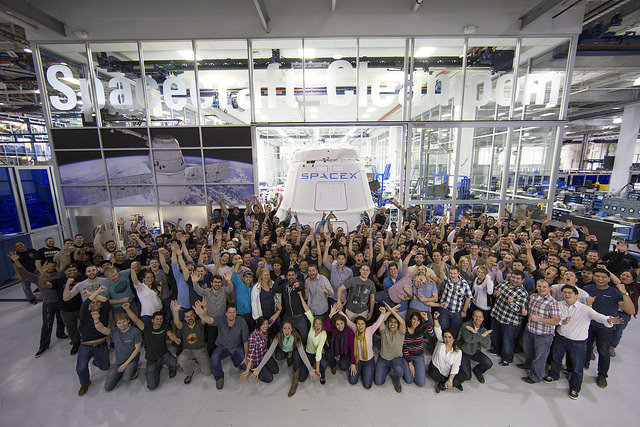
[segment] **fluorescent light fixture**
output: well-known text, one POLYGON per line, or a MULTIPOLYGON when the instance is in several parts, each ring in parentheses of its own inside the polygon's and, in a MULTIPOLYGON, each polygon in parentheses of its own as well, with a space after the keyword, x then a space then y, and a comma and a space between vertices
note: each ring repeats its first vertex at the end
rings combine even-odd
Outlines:
POLYGON ((32 50, 30 48, 26 47, 22 50, 27 53, 32 53, 32 50))
MULTIPOLYGON (((194 60, 194 54, 192 50, 179 50, 175 52, 186 60, 194 60)), ((197 60, 201 60, 202 58, 198 55, 196 55, 197 60)))
POLYGON ((639 77, 637 78, 636 78, 632 86, 640 86, 640 77, 639 77))
POLYGON ((415 54, 415 57, 422 58, 426 58, 431 56, 437 49, 436 47, 432 47, 424 46, 419 48, 415 54))
POLYGON ((553 112, 549 112, 547 113, 541 114, 542 117, 551 116, 557 115, 557 113, 553 112))
POLYGON ((316 58, 315 48, 304 48, 304 50, 302 49, 298 49, 298 53, 300 57, 303 57, 303 54, 305 59, 312 59, 316 58))
POLYGON ((615 124, 619 124, 622 123, 622 118, 618 117, 617 117, 613 119, 613 123, 615 124))
POLYGON ((340 54, 334 54, 333 57, 333 59, 339 60, 343 58, 344 57, 340 54))
POLYGON ((525 137, 529 137, 530 136, 529 132, 526 132, 522 135, 525 137))

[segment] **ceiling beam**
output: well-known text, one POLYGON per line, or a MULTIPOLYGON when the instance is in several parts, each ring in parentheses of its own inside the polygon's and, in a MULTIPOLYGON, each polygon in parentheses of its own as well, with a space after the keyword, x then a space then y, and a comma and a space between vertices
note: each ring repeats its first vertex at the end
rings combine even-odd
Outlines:
POLYGON ((543 0, 519 18, 521 24, 520 28, 521 30, 533 22, 540 17, 565 1, 566 0, 543 0))
POLYGON ((262 24, 266 32, 266 33, 270 33, 270 27, 269 27, 271 20, 263 0, 253 0, 254 4, 256 8, 262 24))
POLYGON ((32 21, 50 29, 63 36, 66 36, 65 24, 42 10, 23 0, 0 0, 0 9, 8 14, 13 15, 20 19, 27 19, 28 21, 32 21))

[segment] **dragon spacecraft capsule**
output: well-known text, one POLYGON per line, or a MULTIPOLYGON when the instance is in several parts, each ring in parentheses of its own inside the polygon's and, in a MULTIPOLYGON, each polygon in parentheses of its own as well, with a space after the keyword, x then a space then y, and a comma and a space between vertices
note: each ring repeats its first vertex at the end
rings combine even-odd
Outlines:
POLYGON ((289 209, 297 214, 300 223, 315 226, 321 221, 322 213, 332 211, 336 218, 332 223, 335 227, 343 227, 346 233, 355 229, 361 221, 361 215, 366 211, 370 218, 375 210, 364 166, 358 157, 357 150, 350 148, 324 147, 297 150, 293 155, 285 184, 283 199, 277 214, 278 218, 284 219, 289 209))

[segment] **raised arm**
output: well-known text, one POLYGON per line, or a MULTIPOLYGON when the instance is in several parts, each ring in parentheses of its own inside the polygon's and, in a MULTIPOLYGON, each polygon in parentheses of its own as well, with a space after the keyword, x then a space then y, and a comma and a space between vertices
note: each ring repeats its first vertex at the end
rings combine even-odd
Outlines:
POLYGON ((172 310, 174 323, 176 329, 181 329, 183 328, 183 324, 179 317, 180 305, 177 301, 178 300, 173 300, 171 303, 172 310))
POLYGON ((101 322, 100 317, 100 313, 98 312, 92 312, 91 314, 94 320, 94 326, 96 330, 104 335, 110 335, 110 329, 105 327, 101 322))
POLYGON ((139 318, 136 314, 131 311, 129 303, 123 303, 122 307, 131 320, 140 330, 144 330, 145 326, 144 322, 139 318))

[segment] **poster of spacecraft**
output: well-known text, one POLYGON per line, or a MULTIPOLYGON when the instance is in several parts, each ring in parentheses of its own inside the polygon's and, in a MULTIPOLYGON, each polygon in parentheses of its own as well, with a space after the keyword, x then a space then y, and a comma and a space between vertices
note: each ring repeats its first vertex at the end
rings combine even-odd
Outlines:
POLYGON ((216 201, 224 197, 226 204, 241 204, 254 193, 250 128, 202 128, 203 144, 200 143, 200 132, 198 128, 151 128, 149 137, 145 128, 126 128, 122 129, 101 129, 101 135, 104 158, 99 151, 78 151, 85 147, 94 148, 95 142, 91 134, 76 135, 77 130, 67 130, 54 134, 56 148, 64 147, 56 151, 66 205, 70 206, 93 205, 108 205, 110 196, 113 206, 164 205, 206 205, 207 197, 216 201), (104 186, 108 182, 109 194, 104 186))

